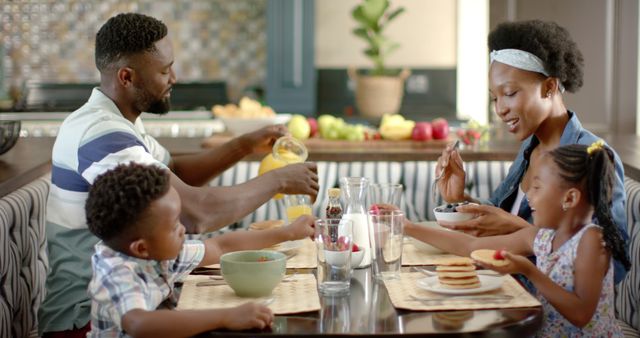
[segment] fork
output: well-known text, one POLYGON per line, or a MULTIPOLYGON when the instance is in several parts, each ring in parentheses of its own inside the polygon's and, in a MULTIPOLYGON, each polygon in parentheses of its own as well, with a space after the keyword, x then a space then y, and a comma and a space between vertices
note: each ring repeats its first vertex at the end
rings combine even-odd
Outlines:
MULTIPOLYGON (((435 204, 437 200, 437 188, 438 188, 437 184, 440 179, 444 176, 445 169, 443 167, 440 173, 434 180, 431 187, 432 199, 432 200, 435 204)), ((449 156, 453 151, 458 149, 460 144, 460 140, 458 138, 454 144, 452 148, 449 152, 449 156)))

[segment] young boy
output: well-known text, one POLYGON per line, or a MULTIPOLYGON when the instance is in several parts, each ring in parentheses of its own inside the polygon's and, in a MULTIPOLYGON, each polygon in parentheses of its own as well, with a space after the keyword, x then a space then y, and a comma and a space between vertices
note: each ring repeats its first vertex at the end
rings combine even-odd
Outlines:
POLYGON ((91 315, 91 331, 87 337, 120 336, 191 336, 202 332, 220 328, 235 330, 254 328, 263 328, 271 324, 273 316, 269 308, 251 302, 231 309, 179 311, 170 310, 177 304, 173 289, 174 283, 190 273, 196 267, 218 263, 221 255, 231 251, 262 248, 284 241, 304 238, 313 235, 313 220, 311 216, 301 217, 287 227, 258 232, 242 231, 224 234, 204 241, 184 241, 185 228, 179 220, 181 202, 178 193, 171 185, 169 172, 159 167, 131 163, 118 166, 97 178, 90 190, 85 209, 88 226, 91 232, 101 239, 92 258, 93 277, 89 286, 89 293, 92 298, 91 315))

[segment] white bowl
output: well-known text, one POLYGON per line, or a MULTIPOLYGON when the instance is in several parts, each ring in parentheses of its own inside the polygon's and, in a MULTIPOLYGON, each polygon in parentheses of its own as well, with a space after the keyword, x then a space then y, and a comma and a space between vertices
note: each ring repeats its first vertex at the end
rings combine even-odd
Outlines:
POLYGON ((476 216, 472 213, 454 212, 436 211, 439 210, 444 209, 450 204, 455 206, 457 203, 448 203, 434 208, 433 210, 436 220, 438 221, 457 222, 469 220, 476 216))
POLYGON ((366 252, 362 249, 358 250, 360 251, 352 251, 351 258, 351 267, 353 268, 357 268, 360 264, 362 261, 364 257, 364 252, 366 252))
MULTIPOLYGON (((431 254, 441 254, 445 253, 445 252, 427 243, 421 241, 417 239, 411 237, 412 244, 419 250, 426 253, 431 254)), ((433 228, 441 230, 451 231, 452 230, 440 226, 437 222, 433 221, 424 221, 426 222, 421 222, 415 223, 421 226, 433 228)))
POLYGON ((234 135, 239 135, 251 132, 270 125, 279 124, 286 124, 292 116, 289 114, 277 114, 276 116, 270 117, 249 118, 231 117, 218 117, 223 123, 227 131, 234 135))

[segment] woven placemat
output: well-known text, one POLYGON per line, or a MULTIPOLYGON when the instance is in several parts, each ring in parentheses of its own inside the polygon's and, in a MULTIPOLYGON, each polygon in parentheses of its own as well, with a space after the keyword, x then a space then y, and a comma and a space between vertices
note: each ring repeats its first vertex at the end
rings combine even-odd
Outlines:
MULTIPOLYGON (((286 268, 289 269, 313 269, 317 267, 317 248, 315 242, 308 238, 306 238, 299 241, 303 244, 300 247, 293 251, 285 252, 289 255, 293 255, 292 257, 287 259, 286 268)), ((215 269, 220 269, 220 264, 214 264, 205 267, 215 269)))
POLYGON ((396 308, 419 311, 448 310, 494 309, 501 308, 520 308, 541 306, 540 302, 523 288, 514 278, 508 275, 503 277, 504 281, 501 288, 476 295, 490 296, 493 295, 510 295, 514 297, 510 300, 497 302, 486 300, 450 300, 456 297, 434 293, 420 288, 417 284, 417 280, 425 277, 423 274, 414 272, 401 272, 401 278, 394 280, 385 280, 384 282, 389 294, 392 303, 396 308), (441 302, 433 303, 426 303, 411 299, 411 295, 425 298, 442 300, 441 302))
POLYGON ((317 284, 315 276, 311 274, 295 274, 287 279, 287 282, 281 282, 273 291, 272 296, 259 298, 245 298, 236 296, 234 292, 229 286, 224 284, 212 286, 195 286, 199 282, 212 280, 207 276, 197 276, 191 275, 186 278, 183 284, 177 308, 181 310, 194 309, 231 308, 252 301, 259 301, 274 297, 274 301, 267 306, 272 310, 274 314, 285 314, 300 313, 320 310, 320 305, 319 296, 317 290, 317 284))
POLYGON ((424 251, 417 248, 412 243, 413 239, 410 240, 405 240, 403 245, 402 260, 402 266, 429 265, 436 265, 441 264, 442 260, 446 260, 455 257, 460 257, 452 254, 430 254, 424 251))

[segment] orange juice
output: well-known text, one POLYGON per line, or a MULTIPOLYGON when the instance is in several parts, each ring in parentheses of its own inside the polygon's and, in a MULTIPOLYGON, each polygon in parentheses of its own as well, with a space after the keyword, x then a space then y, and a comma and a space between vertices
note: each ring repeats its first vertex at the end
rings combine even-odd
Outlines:
POLYGON ((293 205, 295 206, 290 206, 286 208, 286 212, 288 221, 290 223, 299 217, 303 215, 311 215, 312 213, 311 207, 308 205, 293 205))
MULTIPOLYGON (((258 171, 258 175, 261 175, 271 170, 277 169, 293 163, 301 163, 305 161, 308 154, 306 148, 303 143, 289 136, 285 136, 278 139, 274 144, 272 152, 265 156, 261 162, 258 171)), ((281 194, 276 194, 273 199, 280 199, 284 196, 281 194)))

